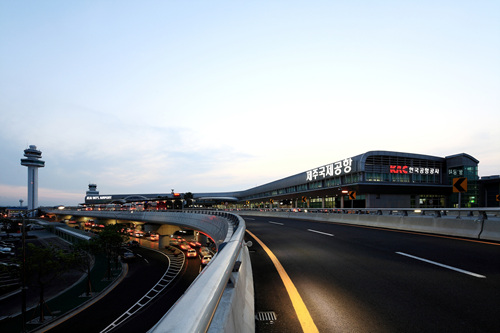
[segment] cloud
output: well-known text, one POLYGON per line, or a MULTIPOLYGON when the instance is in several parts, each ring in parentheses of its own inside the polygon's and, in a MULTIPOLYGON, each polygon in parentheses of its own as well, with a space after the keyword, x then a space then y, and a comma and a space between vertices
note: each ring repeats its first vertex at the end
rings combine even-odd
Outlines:
MULTIPOLYGON (((39 206, 51 206, 60 204, 69 205, 75 205, 76 203, 80 203, 84 201, 85 191, 82 190, 80 193, 64 191, 56 189, 39 187, 38 192, 38 202, 39 206)), ((23 199, 23 204, 25 207, 28 203, 27 194, 27 186, 16 186, 0 184, 0 206, 19 206, 19 199, 23 199)))

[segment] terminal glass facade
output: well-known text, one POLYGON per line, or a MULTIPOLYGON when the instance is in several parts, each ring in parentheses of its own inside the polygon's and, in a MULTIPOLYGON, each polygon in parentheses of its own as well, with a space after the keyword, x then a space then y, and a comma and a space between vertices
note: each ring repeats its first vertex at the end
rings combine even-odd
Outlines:
POLYGON ((371 182, 413 183, 441 184, 442 178, 443 162, 439 161, 406 157, 402 156, 375 155, 366 157, 365 169, 366 181, 371 182))
POLYGON ((479 177, 478 176, 478 170, 477 166, 460 166, 452 167, 448 169, 448 180, 451 185, 454 179, 463 177, 467 178, 467 191, 460 194, 454 192, 450 197, 450 205, 455 208, 462 207, 466 208, 475 207, 479 206, 478 197, 479 193, 478 184, 479 177), (461 200, 461 202, 459 206, 459 196, 461 200))

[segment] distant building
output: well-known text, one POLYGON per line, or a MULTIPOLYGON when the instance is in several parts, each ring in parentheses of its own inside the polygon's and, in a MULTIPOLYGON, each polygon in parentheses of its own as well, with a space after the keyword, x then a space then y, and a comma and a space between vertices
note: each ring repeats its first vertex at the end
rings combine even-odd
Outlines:
POLYGON ((479 194, 480 201, 479 203, 481 207, 499 207, 500 205, 499 197, 500 193, 500 175, 495 175, 491 176, 483 177, 479 180, 479 190, 480 196, 479 194))
MULTIPOLYGON (((480 181, 478 175, 478 160, 464 153, 441 157, 420 154, 385 151, 371 151, 324 165, 281 179, 246 190, 220 193, 192 193, 195 204, 207 206, 218 205, 237 207, 267 208, 276 207, 302 208, 447 208, 457 207, 461 198, 460 207, 478 207, 482 201, 489 206, 494 206, 494 195, 499 194, 499 176, 485 177, 480 181), (454 179, 466 178, 467 191, 459 194, 453 192, 454 179)), ((171 194, 120 194, 108 195, 90 194, 90 185, 85 200, 85 205, 92 205, 112 203, 140 202, 151 203, 163 201, 169 203, 180 199, 171 194)))
POLYGON ((27 211, 27 207, 25 206, 21 206, 23 207, 0 207, 0 214, 4 217, 10 218, 15 217, 17 217, 20 213, 24 213, 27 211))

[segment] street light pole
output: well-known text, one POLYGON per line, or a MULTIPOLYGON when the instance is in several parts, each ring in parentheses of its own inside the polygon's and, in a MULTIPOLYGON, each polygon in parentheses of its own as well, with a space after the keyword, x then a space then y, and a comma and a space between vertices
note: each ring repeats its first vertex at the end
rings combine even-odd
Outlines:
POLYGON ((21 288, 22 296, 22 332, 26 332, 26 288, 27 290, 26 281, 26 232, 25 221, 25 217, 21 212, 22 222, 22 269, 21 273, 22 277, 22 290, 21 288))
MULTIPOLYGON (((22 212, 20 213, 22 220, 22 265, 21 276, 22 274, 21 280, 22 286, 21 290, 22 302, 22 333, 26 332, 26 317, 27 319, 26 310, 27 287, 26 282, 26 223, 25 216, 22 212)), ((34 208, 36 209, 27 210, 25 214, 28 216, 32 212, 37 210, 39 208, 34 208)))

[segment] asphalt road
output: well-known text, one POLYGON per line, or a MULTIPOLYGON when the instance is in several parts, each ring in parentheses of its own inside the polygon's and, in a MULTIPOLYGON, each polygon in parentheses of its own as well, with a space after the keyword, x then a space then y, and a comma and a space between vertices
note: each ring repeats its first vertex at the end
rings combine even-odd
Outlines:
MULTIPOLYGON (((500 248, 499 244, 449 238, 346 225, 252 216, 244 216, 248 230, 261 240, 276 256, 288 274, 303 300, 318 330, 323 332, 497 332, 500 325, 500 248)), ((255 287, 255 312, 272 311, 276 314, 276 321, 256 321, 256 332, 301 332, 302 328, 281 279, 268 256, 254 239, 250 249, 255 287)), ((253 240, 248 233, 245 240, 253 240)))
MULTIPOLYGON (((118 285, 102 299, 47 332, 53 333, 60 332, 84 333, 95 332, 100 332, 119 317, 146 294, 147 294, 163 275, 168 267, 168 261, 161 253, 144 248, 134 248, 133 251, 138 254, 137 258, 129 262, 128 274, 119 285, 118 285)), ((199 273, 199 259, 186 260, 187 264, 181 273, 182 278, 176 278, 163 293, 135 316, 114 329, 113 332, 145 332, 155 325, 175 302, 199 273)))

